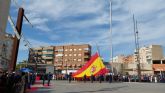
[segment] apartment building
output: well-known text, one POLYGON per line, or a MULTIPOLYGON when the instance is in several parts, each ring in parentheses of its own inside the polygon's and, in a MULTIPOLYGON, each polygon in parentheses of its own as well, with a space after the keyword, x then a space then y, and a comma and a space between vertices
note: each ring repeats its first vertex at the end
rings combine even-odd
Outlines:
POLYGON ((91 46, 89 44, 77 45, 73 45, 74 44, 70 45, 54 46, 45 47, 33 48, 32 51, 29 52, 29 64, 33 65, 34 68, 37 65, 37 69, 41 71, 45 72, 46 68, 47 65, 52 66, 54 66, 54 70, 57 72, 67 73, 72 72, 78 69, 79 69, 90 59, 91 55, 91 46), (36 64, 34 64, 35 62, 36 64))
POLYGON ((46 72, 47 65, 48 66, 50 66, 54 64, 53 61, 54 63, 54 47, 52 46, 47 46, 43 47, 33 48, 29 50, 28 66, 32 67, 33 69, 39 72, 46 72))
MULTIPOLYGON (((138 71, 137 66, 138 63, 136 62, 135 57, 134 55, 130 55, 124 56, 125 55, 120 55, 115 57, 114 56, 114 60, 112 64, 111 62, 111 66, 113 69, 113 73, 116 74, 122 73, 123 74, 135 75, 139 74, 136 72, 138 71)), ((141 70, 142 74, 153 74, 152 65, 152 64, 141 63, 141 70)))
POLYGON ((164 69, 165 64, 163 64, 163 49, 161 45, 151 45, 146 47, 142 47, 139 49, 139 53, 140 63, 143 65, 141 66, 146 65, 146 69, 153 67, 152 68, 153 73, 155 73, 155 74, 160 72, 161 71, 165 71, 165 67, 164 69), (149 65, 151 66, 147 66, 147 64, 149 65))
POLYGON ((151 45, 147 47, 143 47, 139 49, 140 62, 143 63, 149 64, 153 64, 153 60, 161 60, 163 57, 163 49, 161 45, 151 45))
POLYGON ((56 46, 54 48, 54 65, 57 71, 58 70, 62 70, 63 73, 67 73, 72 72, 76 70, 81 68, 88 60, 89 62, 89 60, 91 56, 91 46, 89 44, 85 44, 83 45, 72 45, 56 46))

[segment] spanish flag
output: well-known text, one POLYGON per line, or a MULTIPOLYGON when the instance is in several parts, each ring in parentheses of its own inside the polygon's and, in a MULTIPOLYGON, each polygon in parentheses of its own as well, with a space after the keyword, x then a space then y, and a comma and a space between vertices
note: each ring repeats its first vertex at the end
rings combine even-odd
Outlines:
POLYGON ((103 60, 99 57, 98 53, 95 53, 91 58, 82 68, 77 71, 78 72, 73 73, 73 77, 78 78, 82 78, 85 74, 88 78, 89 77, 92 75, 96 76, 97 75, 101 74, 105 74, 107 70, 106 70, 105 66, 102 61, 103 60))

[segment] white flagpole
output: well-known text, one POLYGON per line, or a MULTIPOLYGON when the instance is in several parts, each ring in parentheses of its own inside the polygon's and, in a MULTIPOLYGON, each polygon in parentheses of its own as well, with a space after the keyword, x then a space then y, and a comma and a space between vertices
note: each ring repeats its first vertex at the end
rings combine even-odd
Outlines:
POLYGON ((111 65, 112 75, 113 73, 113 65, 112 67, 113 63, 113 47, 112 43, 113 45, 112 40, 112 0, 110 0, 110 52, 111 50, 110 55, 111 65))

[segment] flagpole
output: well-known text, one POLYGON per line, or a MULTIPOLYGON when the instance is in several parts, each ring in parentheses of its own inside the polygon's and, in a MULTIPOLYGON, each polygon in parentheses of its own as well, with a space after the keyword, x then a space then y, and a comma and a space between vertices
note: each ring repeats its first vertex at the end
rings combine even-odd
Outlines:
MULTIPOLYGON (((101 58, 99 47, 97 43, 95 42, 97 50, 97 52, 102 62, 103 62, 102 57, 101 58)), ((102 66, 100 62, 100 66, 102 70, 102 66)))
POLYGON ((97 50, 98 55, 100 56, 100 52, 98 44, 95 42, 97 50))
POLYGON ((111 67, 112 73, 113 75, 113 47, 112 43, 113 45, 112 40, 112 0, 110 0, 110 52, 111 50, 110 55, 111 67))

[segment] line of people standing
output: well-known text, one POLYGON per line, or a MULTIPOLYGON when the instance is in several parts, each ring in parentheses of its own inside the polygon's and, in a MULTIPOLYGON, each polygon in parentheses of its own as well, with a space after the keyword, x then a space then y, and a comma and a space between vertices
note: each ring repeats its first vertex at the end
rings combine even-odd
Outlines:
POLYGON ((0 77, 0 93, 25 93, 27 88, 30 89, 30 85, 33 84, 34 84, 35 80, 35 74, 33 73, 17 72, 12 72, 10 73, 6 72, 5 74, 5 72, 1 74, 0 77))
MULTIPOLYGON (((103 83, 101 82, 104 81, 104 75, 103 74, 99 74, 97 77, 92 74, 91 76, 87 78, 86 73, 83 77, 84 84, 87 80, 90 80, 92 84, 94 81, 99 81, 99 83, 103 83)), ((111 73, 109 76, 108 74, 106 79, 108 80, 105 80, 110 82, 108 83, 111 83, 113 78, 112 77, 111 73)))

